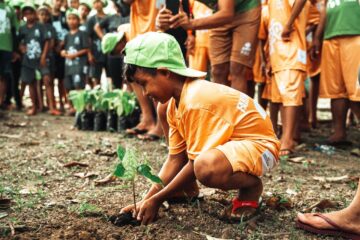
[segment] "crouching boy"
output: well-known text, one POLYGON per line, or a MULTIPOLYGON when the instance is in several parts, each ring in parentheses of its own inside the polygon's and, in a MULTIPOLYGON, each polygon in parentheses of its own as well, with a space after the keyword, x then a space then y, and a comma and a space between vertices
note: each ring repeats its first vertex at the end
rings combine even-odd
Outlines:
MULTIPOLYGON (((238 196, 232 200, 232 207, 229 211, 228 217, 232 219, 254 214, 259 206, 259 199, 263 191, 262 180, 258 178, 273 168, 278 161, 279 142, 274 132, 270 119, 262 107, 245 94, 226 86, 196 79, 203 77, 207 74, 186 67, 180 48, 175 38, 167 34, 150 32, 139 36, 126 44, 125 51, 125 66, 124 73, 127 80, 135 82, 142 86, 144 94, 162 103, 169 102, 167 112, 167 119, 169 126, 169 156, 160 171, 159 175, 165 186, 156 185, 152 186, 142 201, 138 204, 137 219, 146 225, 154 220, 162 202, 185 191, 189 194, 189 186, 197 186, 193 183, 197 180, 206 186, 225 190, 238 189, 238 196)), ((134 211, 134 205, 122 208, 122 212, 134 211)), ((198 190, 194 188, 193 194, 198 194, 198 190)))

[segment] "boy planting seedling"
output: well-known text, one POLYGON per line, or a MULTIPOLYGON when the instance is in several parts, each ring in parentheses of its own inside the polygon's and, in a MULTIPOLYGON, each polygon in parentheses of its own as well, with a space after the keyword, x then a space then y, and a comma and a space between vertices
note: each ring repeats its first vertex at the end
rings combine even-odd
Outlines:
POLYGON ((226 216, 231 220, 252 216, 259 209, 259 201, 263 188, 260 177, 273 168, 278 161, 279 142, 274 132, 270 119, 260 105, 244 94, 229 87, 202 80, 195 80, 207 74, 186 67, 180 47, 174 38, 168 34, 151 32, 139 36, 128 43, 125 48, 125 67, 124 71, 127 81, 135 82, 142 86, 144 94, 162 103, 169 102, 167 112, 167 121, 169 125, 169 155, 161 169, 159 175, 164 187, 158 184, 152 186, 142 201, 124 208, 121 212, 131 212, 136 213, 136 218, 144 224, 154 221, 161 203, 195 185, 196 180, 209 187, 227 190, 238 189, 238 196, 234 198, 226 216))

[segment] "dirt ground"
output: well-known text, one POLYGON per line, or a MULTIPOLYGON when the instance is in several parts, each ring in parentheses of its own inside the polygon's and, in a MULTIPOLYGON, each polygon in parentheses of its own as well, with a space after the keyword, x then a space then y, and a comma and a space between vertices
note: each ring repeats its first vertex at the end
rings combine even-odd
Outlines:
MULTIPOLYGON (((298 151, 301 157, 281 162, 273 172, 263 177, 264 184, 263 203, 259 216, 246 223, 228 223, 219 219, 226 202, 230 200, 235 193, 203 188, 204 200, 183 204, 174 204, 160 210, 160 219, 155 223, 148 226, 133 226, 117 227, 107 221, 107 216, 118 213, 122 207, 132 202, 131 185, 120 180, 100 186, 95 186, 95 180, 103 178, 113 171, 117 160, 115 154, 116 145, 134 146, 142 152, 152 165, 156 173, 166 157, 167 149, 158 142, 143 142, 135 139, 125 138, 122 134, 102 132, 97 133, 71 130, 72 117, 53 117, 42 114, 29 118, 22 113, 1 113, 0 124, 0 188, 3 198, 12 198, 11 210, 0 210, 0 239, 173 239, 206 239, 212 237, 228 239, 331 239, 309 234, 295 228, 294 219, 298 211, 329 211, 347 206, 352 199, 357 186, 357 179, 360 175, 360 157, 351 154, 352 150, 360 147, 360 131, 352 127, 349 132, 353 145, 344 149, 331 150, 314 145, 323 143, 330 131, 330 123, 322 123, 317 130, 303 133, 303 143, 298 151), (87 163, 88 167, 77 167, 67 168, 62 165, 72 161, 87 163), (76 173, 91 173, 92 177, 86 178, 75 177, 76 173), (312 205, 321 202, 318 207, 312 205)), ((136 183, 138 201, 149 186, 149 182, 141 178, 136 183)))

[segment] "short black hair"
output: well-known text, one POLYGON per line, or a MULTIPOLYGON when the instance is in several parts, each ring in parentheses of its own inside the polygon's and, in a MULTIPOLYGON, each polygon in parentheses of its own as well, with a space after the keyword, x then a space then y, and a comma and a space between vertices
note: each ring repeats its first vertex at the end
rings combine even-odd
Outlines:
POLYGON ((142 67, 132 64, 128 64, 124 63, 123 68, 123 77, 125 80, 126 81, 131 83, 134 82, 133 76, 134 76, 137 70, 141 71, 152 76, 155 76, 157 73, 157 69, 155 68, 142 67))

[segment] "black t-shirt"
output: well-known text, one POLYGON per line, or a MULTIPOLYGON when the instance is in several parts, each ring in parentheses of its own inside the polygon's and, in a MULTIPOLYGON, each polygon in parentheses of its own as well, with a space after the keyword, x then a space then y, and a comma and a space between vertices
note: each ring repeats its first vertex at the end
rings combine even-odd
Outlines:
POLYGON ((26 24, 21 26, 19 29, 19 42, 20 44, 24 44, 26 47, 26 52, 23 56, 22 63, 22 65, 31 68, 38 68, 40 59, 45 41, 48 39, 46 33, 44 25, 43 25, 39 23, 35 23, 30 29, 26 24))
POLYGON ((108 16, 101 20, 99 24, 102 30, 103 29, 105 33, 113 32, 117 32, 117 28, 122 24, 129 23, 129 17, 122 17, 122 16, 118 14, 113 14, 115 15, 108 16))
POLYGON ((60 41, 63 41, 66 35, 67 33, 68 35, 68 27, 66 21, 66 16, 65 12, 61 12, 59 16, 56 16, 52 15, 52 24, 56 31, 57 35, 56 39, 60 41))
MULTIPOLYGON (((175 38, 178 42, 180 46, 184 56, 186 55, 186 48, 185 44, 187 37, 187 31, 180 27, 175 29, 170 29, 165 32, 167 33, 175 37, 175 38)), ((179 7, 179 0, 166 0, 166 8, 172 11, 173 15, 175 15, 178 13, 179 7)), ((183 8, 185 12, 189 15, 190 15, 189 1, 187 0, 183 0, 183 8)))
POLYGON ((105 62, 106 60, 106 56, 102 53, 101 46, 101 40, 98 36, 94 30, 94 26, 106 17, 105 15, 103 18, 101 18, 96 15, 94 15, 89 18, 87 22, 87 28, 88 32, 91 42, 91 51, 95 58, 97 62, 105 62))
MULTIPOLYGON (((81 50, 89 48, 89 39, 87 33, 79 30, 75 34, 71 34, 70 31, 65 37, 64 43, 65 45, 65 49, 69 54, 73 54, 76 53, 81 50)), ((83 74, 84 72, 84 67, 86 66, 87 62, 87 56, 86 54, 81 56, 71 60, 72 59, 66 59, 65 62, 65 76, 76 74, 83 74)))

